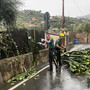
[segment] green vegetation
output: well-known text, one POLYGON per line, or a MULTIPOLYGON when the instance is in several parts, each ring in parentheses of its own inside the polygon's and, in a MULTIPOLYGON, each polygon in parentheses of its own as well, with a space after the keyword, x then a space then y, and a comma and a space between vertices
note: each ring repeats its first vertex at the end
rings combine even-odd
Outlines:
MULTIPOLYGON (((31 44, 32 48, 31 46, 31 50, 33 57, 33 61, 32 62, 33 66, 37 65, 38 61, 37 58, 36 60, 38 53, 39 55, 39 50, 37 46, 37 41, 36 43, 35 35, 33 40, 32 37, 28 37, 28 42, 31 44)), ((34 31, 34 33, 35 33, 35 32, 34 31)))
POLYGON ((30 68, 29 70, 24 73, 18 75, 7 81, 9 84, 10 82, 12 86, 13 85, 18 81, 25 80, 23 79, 29 78, 36 73, 36 72, 35 68, 30 68))
MULTIPOLYGON (((13 2, 15 3, 16 4, 14 4, 12 9, 10 10, 14 10, 10 12, 14 12, 8 15, 10 16, 7 16, 7 12, 6 11, 4 16, 3 14, 3 18, 4 18, 6 19, 1 19, 1 21, 6 21, 0 24, 0 28, 1 30, 3 25, 5 26, 6 24, 10 26, 10 22, 12 27, 14 25, 15 25, 16 22, 16 27, 19 28, 25 28, 35 30, 44 30, 44 13, 43 13, 40 11, 30 10, 26 10, 18 11, 18 14, 17 12, 17 8, 14 7, 17 6, 18 3, 13 2), (16 17, 17 15, 17 19, 16 17)), ((78 18, 79 17, 75 18, 69 17, 65 17, 65 30, 68 31, 81 32, 85 32, 89 31, 87 29, 87 22, 90 23, 90 21, 86 19, 78 18)), ((62 20, 61 16, 51 16, 51 18, 49 22, 50 22, 50 30, 53 31, 55 31, 52 29, 57 28, 58 28, 59 31, 63 29, 61 28, 62 24, 62 20)), ((11 1, 14 2, 13 1, 15 0, 11 1)))
POLYGON ((3 32, 4 33, 0 34, 0 45, 1 57, 0 56, 1 59, 10 57, 14 56, 19 55, 19 52, 16 44, 9 33, 3 32))
POLYGON ((24 11, 19 11, 17 18, 16 26, 19 28, 24 28, 36 30, 44 30, 44 21, 43 23, 44 19, 44 14, 40 12, 42 11, 27 10, 22 10, 24 11))
POLYGON ((86 21, 84 21, 84 22, 80 24, 76 27, 74 27, 75 31, 78 32, 90 33, 90 22, 86 21))
POLYGON ((78 51, 66 52, 68 53, 63 54, 62 59, 63 57, 63 63, 66 64, 70 71, 76 74, 82 74, 90 76, 90 48, 87 49, 78 51))
POLYGON ((24 11, 19 11, 18 18, 17 16, 18 20, 29 22, 30 22, 32 21, 32 24, 33 23, 40 21, 42 21, 44 16, 43 12, 42 14, 41 11, 28 10, 22 10, 24 11), (33 19, 32 18, 34 17, 35 18, 35 22, 31 20, 33 19))
MULTIPOLYGON (((40 30, 44 30, 44 13, 41 13, 41 11, 27 10, 22 10, 24 11, 19 11, 17 18, 17 27, 21 28, 25 27, 23 28, 33 29, 38 30, 36 29, 40 30)), ((82 25, 80 24, 85 24, 86 21, 90 22, 88 20, 75 18, 69 17, 65 17, 65 30, 70 31, 78 32, 82 32, 84 31, 79 29, 81 28, 78 28, 82 25)), ((53 28, 58 28, 59 32, 61 29, 62 24, 62 20, 61 16, 52 16, 49 22, 50 22, 50 30, 53 31, 53 28)), ((84 27, 85 33, 86 31, 84 27)))
MULTIPOLYGON (((90 21, 86 19, 87 20, 83 19, 79 19, 70 17, 65 17, 65 30, 68 31, 79 32, 84 33, 82 32, 89 33, 90 33, 90 21)), ((61 20, 62 21, 60 17, 54 16, 53 19, 50 20, 51 28, 50 30, 53 30, 53 28, 58 28, 59 31, 63 29, 61 28, 62 26, 61 20)))
POLYGON ((38 60, 36 59, 38 54, 39 54, 39 51, 37 43, 35 39, 36 34, 35 36, 34 34, 34 39, 32 38, 30 37, 32 36, 28 37, 28 43, 29 45, 24 47, 26 51, 20 50, 19 50, 17 45, 16 44, 16 43, 13 39, 11 34, 6 32, 2 32, 4 33, 0 34, 0 52, 1 50, 0 55, 1 53, 0 59, 8 58, 11 57, 20 55, 23 53, 21 52, 25 52, 22 54, 26 53, 32 52, 33 58, 32 64, 35 65, 37 65, 38 60))
POLYGON ((17 11, 17 6, 20 4, 18 0, 0 0, 0 20, 1 24, 7 28, 10 28, 15 26, 16 20, 16 16, 18 9, 17 11))

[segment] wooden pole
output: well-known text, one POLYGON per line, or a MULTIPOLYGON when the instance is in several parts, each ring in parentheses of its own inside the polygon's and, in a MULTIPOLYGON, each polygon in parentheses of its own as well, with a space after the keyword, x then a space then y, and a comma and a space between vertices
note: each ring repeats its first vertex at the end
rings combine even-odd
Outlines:
POLYGON ((62 0, 62 29, 64 29, 64 20, 65 22, 64 17, 64 0, 62 0))

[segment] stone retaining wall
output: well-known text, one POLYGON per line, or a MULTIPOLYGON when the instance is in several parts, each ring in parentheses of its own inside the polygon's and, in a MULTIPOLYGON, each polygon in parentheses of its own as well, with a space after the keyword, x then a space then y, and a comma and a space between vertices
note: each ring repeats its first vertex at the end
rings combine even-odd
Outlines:
POLYGON ((77 33, 76 35, 76 39, 78 39, 79 44, 90 44, 90 33, 85 34, 87 33, 77 33))
MULTIPOLYGON (((32 67, 32 63, 33 57, 32 53, 28 53, 28 54, 21 55, 14 57, 9 58, 1 60, 0 63, 0 83, 6 82, 7 80, 19 74, 25 72, 23 71, 30 69, 28 68, 32 67)), ((47 62, 48 60, 48 49, 43 49, 45 50, 41 50, 37 58, 38 62, 38 64, 42 63, 43 62, 47 62)))

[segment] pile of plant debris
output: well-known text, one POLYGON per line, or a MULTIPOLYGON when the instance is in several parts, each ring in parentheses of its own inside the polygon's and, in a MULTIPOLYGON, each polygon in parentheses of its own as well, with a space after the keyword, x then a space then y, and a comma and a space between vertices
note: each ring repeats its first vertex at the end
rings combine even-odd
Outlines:
POLYGON ((67 52, 62 55, 62 60, 63 64, 64 64, 68 67, 70 71, 76 74, 80 74, 81 76, 81 74, 88 75, 90 78, 90 48, 87 49, 83 50, 69 52, 67 52))
POLYGON ((35 68, 30 68, 29 70, 24 73, 18 75, 7 81, 7 83, 11 83, 11 85, 13 85, 18 81, 20 81, 30 77, 36 73, 36 72, 35 68))

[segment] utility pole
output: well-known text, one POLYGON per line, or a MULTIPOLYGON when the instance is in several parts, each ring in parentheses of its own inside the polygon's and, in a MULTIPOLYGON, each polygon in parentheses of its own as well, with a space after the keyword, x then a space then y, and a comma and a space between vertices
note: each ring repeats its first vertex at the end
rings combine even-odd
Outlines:
POLYGON ((62 0, 62 30, 64 30, 64 20, 65 22, 64 17, 64 0, 62 0))
MULTIPOLYGON (((62 0, 62 33, 65 33, 64 28, 65 19, 64 16, 64 0, 62 0)), ((65 41, 66 41, 64 36, 62 39, 62 45, 65 46, 65 41)))

